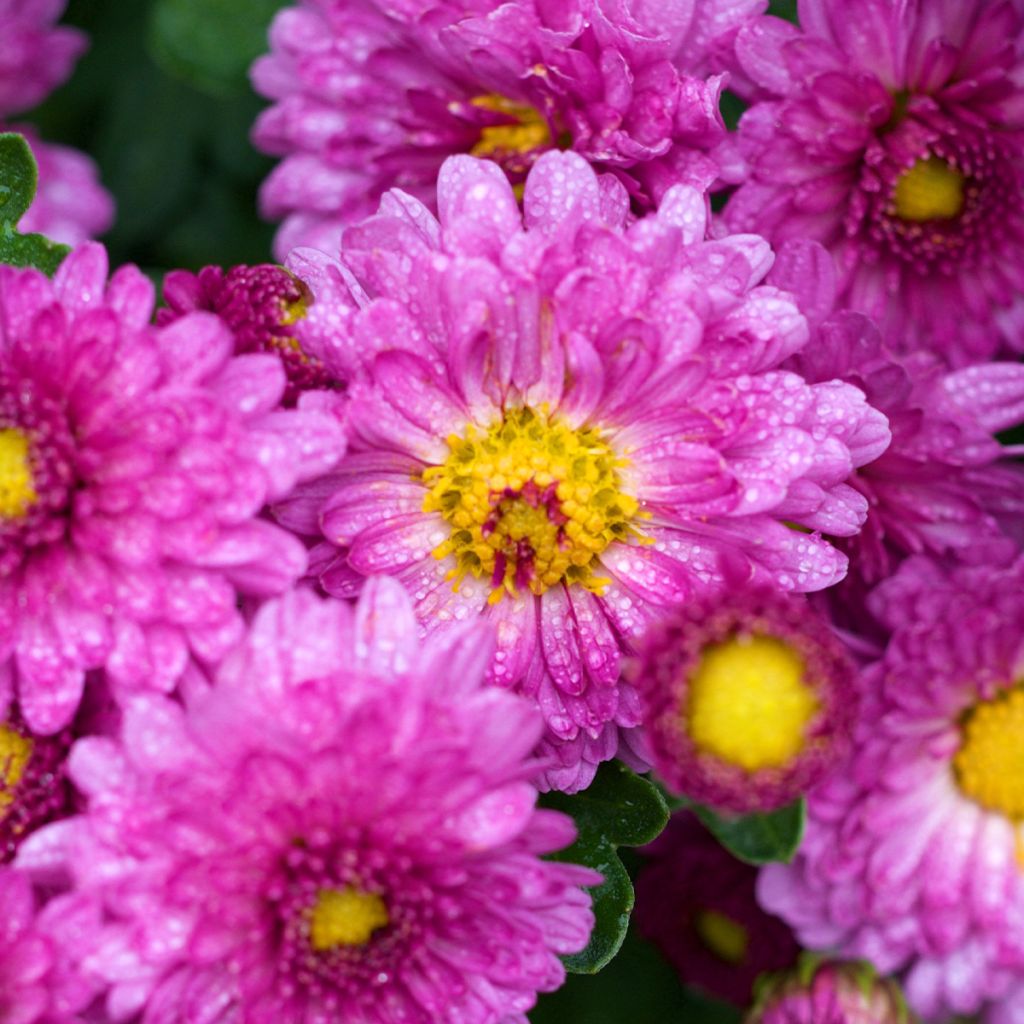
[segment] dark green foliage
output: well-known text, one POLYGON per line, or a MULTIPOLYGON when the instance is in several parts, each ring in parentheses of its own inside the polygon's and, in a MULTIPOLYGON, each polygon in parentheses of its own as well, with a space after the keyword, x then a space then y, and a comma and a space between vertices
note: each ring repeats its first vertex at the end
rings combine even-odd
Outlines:
POLYGON ((656 787, 618 762, 602 764, 592 785, 584 792, 570 796, 558 793, 547 794, 541 801, 545 806, 563 811, 575 819, 579 839, 569 848, 554 858, 584 864, 604 874, 604 883, 592 890, 597 921, 589 946, 583 952, 566 958, 567 969, 576 973, 593 974, 605 967, 617 953, 625 936, 634 902, 633 885, 616 849, 621 845, 636 846, 650 842, 663 830, 668 820, 668 807, 656 787))

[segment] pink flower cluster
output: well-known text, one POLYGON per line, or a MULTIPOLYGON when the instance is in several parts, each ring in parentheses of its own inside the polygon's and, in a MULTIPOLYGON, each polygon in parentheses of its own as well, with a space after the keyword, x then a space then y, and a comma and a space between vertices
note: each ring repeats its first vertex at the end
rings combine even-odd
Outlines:
MULTIPOLYGON (((750 1006, 750 1024, 896 1024, 911 1010, 929 1024, 968 1014, 987 1024, 1024 1024, 1024 482, 1011 432, 1023 422, 1024 7, 1019 0, 800 0, 795 23, 768 15, 763 0, 302 0, 280 10, 252 82, 271 103, 252 130, 256 146, 282 159, 263 187, 263 213, 282 221, 274 264, 170 270, 159 309, 150 279, 84 240, 54 273, 0 265, 0 1024, 519 1024, 624 918, 591 892, 616 873, 606 838, 549 806, 580 808, 602 764, 618 757, 687 805, 638 868, 639 921, 688 983, 750 1006), (739 864, 713 839, 750 828, 768 837, 802 797, 807 825, 789 863, 739 864), (725 89, 747 109, 732 132, 720 113, 725 89)), ((37 102, 69 72, 82 37, 54 26, 61 3, 0 3, 0 117, 37 102)), ((74 241, 103 230, 111 214, 86 157, 31 139, 42 174, 38 201, 20 226, 74 241)))

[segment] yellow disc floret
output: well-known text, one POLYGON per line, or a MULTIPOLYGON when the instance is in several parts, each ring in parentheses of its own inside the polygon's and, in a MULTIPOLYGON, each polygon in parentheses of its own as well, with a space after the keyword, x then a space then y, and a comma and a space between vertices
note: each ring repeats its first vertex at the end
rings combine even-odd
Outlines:
POLYGON ((486 126, 482 128, 480 138, 470 151, 472 156, 489 157, 499 153, 525 153, 536 149, 550 147, 552 140, 549 125, 543 116, 533 107, 511 101, 497 94, 489 94, 476 97, 469 101, 475 106, 505 115, 515 120, 505 124, 486 126))
POLYGON ((816 693, 805 677, 805 664, 801 655, 779 639, 761 635, 738 635, 705 648, 690 684, 686 723, 692 740, 699 749, 749 771, 784 766, 801 753, 805 744, 807 726, 820 705, 816 693))
POLYGON ((15 789, 22 778, 32 754, 32 741, 9 727, 0 725, 0 814, 13 803, 15 789))
POLYGON ((316 952, 323 952, 342 947, 361 947, 367 944, 375 931, 388 925, 390 920, 384 900, 376 893, 367 893, 351 886, 340 889, 323 889, 319 891, 312 913, 310 925, 310 943, 316 952))
POLYGON ((949 220, 959 216, 964 204, 964 175, 938 157, 930 156, 918 160, 898 179, 894 195, 895 211, 897 216, 904 221, 921 222, 933 220, 949 220))
POLYGON ((30 463, 30 442, 28 437, 19 430, 12 428, 0 429, 0 518, 17 519, 25 515, 37 498, 30 463))
POLYGON ((978 703, 963 721, 962 730, 963 742, 953 762, 960 788, 964 794, 986 809, 998 812, 1018 822, 1024 821, 1024 687, 1019 686, 1005 692, 995 699, 978 703))
POLYGON ((694 928, 705 947, 720 959, 730 964, 741 964, 745 957, 749 940, 747 930, 740 924, 731 918, 715 910, 701 910, 695 916, 693 922, 694 928))
POLYGON ((491 580, 493 601, 526 588, 537 596, 559 583, 578 584, 599 593, 609 579, 600 576, 599 556, 613 541, 639 536, 630 521, 639 514, 637 500, 622 492, 618 469, 626 465, 594 428, 573 429, 545 411, 523 407, 511 409, 484 432, 470 425, 463 436, 451 435, 447 440, 451 453, 442 465, 428 468, 422 476, 429 489, 422 508, 440 514, 450 526, 450 536, 432 552, 439 560, 454 555, 456 565, 449 575, 457 585, 467 574, 491 580))

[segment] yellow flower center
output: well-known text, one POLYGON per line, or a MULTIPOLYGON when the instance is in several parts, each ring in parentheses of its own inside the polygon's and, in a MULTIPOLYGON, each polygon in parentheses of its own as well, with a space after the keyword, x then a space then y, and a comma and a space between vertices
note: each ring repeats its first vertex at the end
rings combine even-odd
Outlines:
POLYGON ((0 812, 4 811, 14 802, 14 792, 23 775, 31 757, 33 746, 32 741, 9 727, 0 724, 0 812))
POLYGON ((551 145, 552 138, 548 122, 535 108, 509 100, 497 94, 476 96, 470 101, 474 106, 505 115, 513 120, 505 124, 486 126, 482 128, 480 138, 470 151, 471 156, 490 157, 502 153, 524 153, 551 145))
POLYGON ((383 899, 377 894, 363 892, 354 887, 348 886, 342 889, 320 889, 312 912, 310 930, 310 943, 315 951, 323 952, 342 947, 361 947, 367 944, 375 931, 388 925, 390 919, 383 899))
POLYGON ((989 701, 980 702, 967 714, 962 727, 963 742, 954 760, 954 768, 961 791, 985 809, 998 812, 1019 823, 1024 820, 1024 687, 1018 686, 989 701))
POLYGON ((964 204, 964 186, 965 176, 938 157, 930 156, 918 160, 898 180, 894 195, 896 216, 905 221, 920 222, 934 220, 948 220, 959 216, 964 204))
POLYGON ((30 463, 30 440, 24 433, 14 428, 0 429, 0 519, 17 519, 23 517, 37 498, 30 463))
POLYGON ((509 410, 484 433, 469 425, 463 437, 452 435, 446 440, 451 453, 442 465, 428 468, 422 476, 429 489, 422 509, 440 514, 451 527, 450 536, 432 552, 438 560, 454 554, 456 566, 448 575, 458 583, 468 574, 492 580, 491 603, 525 588, 538 596, 560 582, 579 584, 599 594, 609 580, 598 575, 600 554, 614 541, 637 535, 630 522, 638 513, 638 501, 621 491, 618 469, 626 465, 593 428, 573 429, 543 411, 522 407, 509 410))
POLYGON ((720 959, 730 964, 740 964, 744 960, 748 945, 749 937, 746 929, 733 919, 715 910, 702 910, 695 915, 693 924, 699 938, 708 950, 720 959))
POLYGON ((820 705, 814 690, 806 681, 804 659, 788 645, 774 637, 737 635, 726 641, 706 647, 690 685, 687 724, 693 742, 701 750, 750 772, 786 765, 803 750, 807 726, 820 705))

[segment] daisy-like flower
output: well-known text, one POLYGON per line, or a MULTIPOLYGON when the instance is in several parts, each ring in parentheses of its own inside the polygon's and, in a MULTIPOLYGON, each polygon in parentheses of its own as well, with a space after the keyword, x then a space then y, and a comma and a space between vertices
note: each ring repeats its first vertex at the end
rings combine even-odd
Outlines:
POLYGON ((1008 568, 985 567, 944 570, 924 558, 912 558, 872 594, 873 611, 893 633, 883 656, 864 670, 862 708, 849 764, 810 794, 807 833, 793 864, 766 866, 758 883, 761 903, 790 923, 806 946, 870 959, 882 972, 901 972, 911 1007, 929 1021, 987 1011, 989 1021, 1020 1021, 1024 1006, 1024 778, 1020 739, 1024 725, 1024 598, 1024 560, 1008 568))
POLYGON ((253 266, 239 265, 225 270, 216 266, 205 267, 197 274, 182 270, 171 271, 164 279, 164 300, 168 304, 157 312, 157 324, 166 325, 193 311, 206 310, 217 314, 234 333, 236 353, 269 352, 279 356, 288 380, 284 398, 285 405, 293 405, 303 391, 337 386, 320 360, 305 352, 297 335, 312 297, 304 283, 284 268, 270 264, 253 266))
POLYGON ((24 233, 37 232, 54 241, 73 246, 102 234, 112 225, 114 218, 114 201, 99 182, 96 165, 90 157, 73 148, 44 142, 30 125, 18 124, 9 129, 23 135, 28 142, 38 166, 38 187, 30 208, 19 221, 18 230, 24 233))
POLYGON ((757 869, 732 857, 688 811, 675 814, 666 830, 651 845, 643 849, 644 863, 636 878, 635 921, 640 934, 654 942, 684 982, 745 1008, 750 1002, 755 980, 763 972, 792 966, 800 951, 789 928, 779 919, 764 912, 754 899, 757 869))
POLYGON ((740 120, 740 141, 752 166, 751 178, 728 203, 726 217, 733 230, 756 230, 777 244, 788 238, 816 238, 832 251, 840 268, 842 304, 876 318, 888 343, 900 351, 930 348, 955 364, 983 360, 1008 343, 1018 350, 1024 345, 1021 314, 1024 309, 1024 93, 1023 9, 1011 0, 969 0, 935 3, 930 0, 799 0, 800 27, 769 17, 740 30, 736 46, 741 67, 761 87, 761 99, 740 120))
POLYGON ((809 387, 798 375, 773 369, 807 341, 807 324, 788 294, 759 284, 772 259, 765 242, 749 235, 705 242, 705 197, 684 185, 670 191, 658 214, 627 230, 626 194, 613 182, 604 190, 594 171, 576 154, 546 154, 525 183, 525 222, 505 175, 491 162, 456 156, 444 166, 439 185, 440 224, 420 203, 398 192, 385 197, 378 216, 347 232, 343 269, 313 255, 292 265, 319 296, 309 313, 305 343, 347 387, 353 454, 329 477, 301 489, 275 513, 300 534, 323 533, 335 550, 319 579, 336 597, 353 595, 366 575, 388 572, 407 585, 427 632, 482 615, 497 624, 498 643, 491 679, 535 697, 544 712, 557 761, 546 777, 557 788, 585 787, 599 762, 615 755, 619 729, 640 721, 635 691, 619 681, 621 655, 661 612, 720 582, 723 559, 743 578, 803 592, 830 586, 845 574, 845 558, 816 532, 854 533, 867 508, 862 497, 843 483, 853 468, 877 456, 889 440, 885 421, 854 387, 837 382, 809 387))
POLYGON ((744 1020, 744 1024, 909 1024, 911 1018, 899 988, 892 980, 879 977, 871 965, 865 962, 830 962, 807 956, 795 971, 768 977, 759 984, 757 1001, 744 1020))
POLYGON ((655 770, 672 790, 727 812, 769 811, 790 802, 829 774, 847 753, 856 710, 856 693, 852 663, 838 638, 802 598, 734 585, 710 599, 687 603, 646 634, 632 674, 643 700, 645 734, 650 744, 655 770))
POLYGON ((75 29, 55 25, 66 5, 65 0, 0 0, 0 22, 4 27, 3 37, 0 41, 0 117, 30 109, 40 102, 70 75, 75 63, 88 44, 84 34, 75 29))
POLYGON ((282 591, 306 570, 302 544, 259 516, 265 502, 285 496, 297 480, 320 474, 334 464, 345 444, 335 417, 310 407, 283 412, 277 407, 286 382, 277 358, 257 354, 233 357, 231 334, 213 315, 197 313, 161 330, 152 329, 153 288, 135 267, 122 268, 108 281, 104 249, 91 242, 69 255, 51 282, 38 271, 0 267, 0 307, 4 324, 0 347, 0 658, 5 690, 13 686, 28 726, 38 733, 56 733, 69 723, 79 703, 86 670, 104 668, 115 693, 172 688, 191 655, 215 662, 242 632, 237 593, 261 596, 282 591))
POLYGON ((840 602, 889 576, 904 557, 918 553, 990 565, 1009 562, 1017 555, 1016 524, 1024 515, 1024 474, 1012 457, 1022 454, 1019 447, 1002 446, 993 435, 1024 422, 1024 365, 1015 362, 973 364, 951 372, 937 356, 921 351, 901 358, 884 345, 875 326, 862 315, 836 309, 835 265, 817 243, 791 243, 784 246, 768 278, 772 284, 794 292, 812 322, 812 341, 788 363, 808 381, 844 380, 862 389, 871 405, 887 415, 893 442, 879 458, 856 471, 849 482, 869 500, 868 518, 860 533, 840 543, 850 556, 850 575, 833 594, 840 602))
POLYGON ((58 899, 42 910, 38 910, 31 882, 24 872, 0 865, 0 1024, 81 1024, 83 1018, 76 1015, 92 1001, 93 988, 68 965, 67 951, 95 921, 71 898, 58 899))
POLYGON ((697 1, 667 0, 654 6, 634 0, 566 0, 562 3, 443 0, 308 0, 280 12, 271 29, 271 53, 257 61, 251 74, 257 91, 275 102, 257 121, 252 140, 264 152, 285 158, 262 188, 262 210, 270 219, 286 218, 274 247, 279 259, 299 243, 336 254, 342 227, 372 213, 382 193, 395 185, 430 205, 441 161, 457 153, 486 157, 498 163, 518 185, 540 154, 552 149, 573 149, 626 184, 637 210, 648 210, 674 182, 708 185, 720 170, 708 153, 725 135, 717 105, 723 78, 709 73, 721 65, 739 26, 765 9, 764 0, 697 1))
POLYGON ((71 776, 90 801, 86 814, 38 833, 22 848, 19 863, 51 869, 54 849, 63 849, 79 895, 105 907, 105 922, 75 949, 84 971, 107 985, 106 1010, 111 1020, 268 1024, 280 1022, 344 1020, 347 1024, 426 1024, 448 1019, 473 1024, 524 1024, 537 992, 557 988, 565 978, 559 955, 577 952, 587 943, 593 919, 586 887, 601 878, 586 868, 541 858, 573 841, 574 825, 561 813, 537 809, 530 754, 543 725, 529 702, 483 684, 490 646, 488 629, 477 623, 440 643, 421 645, 407 594, 392 580, 370 583, 357 608, 298 591, 259 610, 244 644, 223 665, 213 688, 187 712, 164 697, 141 697, 126 710, 121 743, 93 736, 77 742, 71 756, 71 776))

